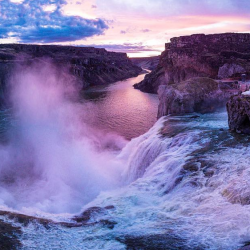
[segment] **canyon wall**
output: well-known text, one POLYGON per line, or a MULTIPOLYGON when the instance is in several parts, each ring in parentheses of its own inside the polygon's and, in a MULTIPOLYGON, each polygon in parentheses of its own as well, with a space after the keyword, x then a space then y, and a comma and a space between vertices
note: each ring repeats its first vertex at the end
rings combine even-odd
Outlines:
POLYGON ((83 88, 93 85, 98 85, 110 83, 136 76, 141 72, 141 68, 132 64, 131 60, 127 57, 126 53, 121 53, 109 52, 102 48, 84 47, 61 46, 53 45, 35 45, 13 44, 0 44, 0 82, 1 86, 5 85, 7 79, 18 62, 26 63, 35 59, 39 59, 48 58, 58 66, 67 67, 70 71, 81 83, 83 88))
POLYGON ((144 69, 150 70, 154 70, 157 66, 159 63, 160 56, 153 56, 151 57, 147 57, 135 58, 131 58, 132 63, 144 69))
POLYGON ((188 36, 183 36, 170 39, 170 43, 166 43, 165 50, 162 54, 158 66, 151 73, 147 75, 143 81, 135 85, 134 87, 148 93, 157 93, 158 87, 161 85, 165 85, 176 84, 194 77, 208 77, 214 79, 220 79, 239 76, 243 73, 250 75, 250 34, 244 33, 226 33, 222 34, 217 34, 209 35, 199 34, 188 36))
POLYGON ((228 120, 229 128, 230 130, 238 133, 249 134, 250 134, 250 100, 249 91, 244 93, 237 95, 232 96, 227 103, 228 120))

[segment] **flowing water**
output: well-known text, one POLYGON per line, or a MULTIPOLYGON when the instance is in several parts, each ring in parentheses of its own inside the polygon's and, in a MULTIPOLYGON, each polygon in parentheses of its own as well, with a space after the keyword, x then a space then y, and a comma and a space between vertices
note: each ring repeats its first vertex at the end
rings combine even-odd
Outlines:
POLYGON ((100 129, 105 131, 119 134, 129 140, 142 134, 149 130, 156 121, 158 103, 158 99, 157 95, 151 94, 147 94, 133 88, 133 84, 140 82, 144 78, 145 74, 107 86, 98 86, 92 87, 87 90, 83 91, 82 96, 83 97, 82 101, 85 105, 85 107, 88 111, 88 119, 86 122, 91 124, 91 126, 95 126, 100 129))
MULTIPOLYGON (((71 98, 65 98, 65 87, 60 87, 64 79, 57 85, 57 77, 49 80, 44 79, 45 72, 39 73, 33 68, 31 73, 22 71, 22 76, 15 79, 19 87, 14 87, 14 101, 13 110, 1 114, 3 128, 7 128, 7 135, 0 151, 2 161, 1 166, 0 193, 1 209, 53 220, 46 224, 40 219, 25 223, 25 219, 18 219, 18 216, 1 215, 1 219, 22 229, 18 237, 22 244, 21 249, 105 249, 110 250, 131 249, 237 249, 250 242, 249 148, 250 138, 246 136, 231 134, 228 129, 226 112, 195 116, 193 114, 182 116, 170 116, 162 118, 147 132, 147 130, 155 120, 157 97, 145 94, 133 89, 131 85, 143 76, 105 87, 92 88, 84 94, 84 99, 79 103, 71 98), (133 139, 128 142, 124 138, 133 139)), ((68 90, 66 96, 72 96, 72 91, 68 90)))

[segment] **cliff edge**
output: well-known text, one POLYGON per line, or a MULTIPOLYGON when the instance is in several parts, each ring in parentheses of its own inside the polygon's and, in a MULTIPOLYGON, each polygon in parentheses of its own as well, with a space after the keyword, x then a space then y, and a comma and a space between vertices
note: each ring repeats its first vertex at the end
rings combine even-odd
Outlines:
POLYGON ((159 87, 158 93, 160 101, 158 108, 158 118, 166 115, 173 114, 177 115, 196 112, 201 113, 208 113, 216 111, 217 109, 225 107, 226 103, 230 96, 238 92, 238 90, 232 90, 230 89, 226 90, 221 88, 219 83, 210 78, 196 77, 182 82, 178 84, 174 84, 170 86, 163 85, 159 87))
POLYGON ((38 59, 48 58, 57 65, 69 68, 69 70, 81 83, 83 89, 91 85, 100 85, 114 82, 136 76, 141 72, 141 68, 132 64, 131 60, 128 58, 126 53, 121 53, 109 52, 104 49, 91 47, 75 47, 69 46, 47 45, 36 45, 14 44, 0 44, 0 86, 4 86, 11 72, 17 63, 26 63, 33 60, 38 59))
POLYGON ((194 77, 206 77, 214 79, 220 79, 239 76, 243 73, 250 75, 250 34, 246 33, 225 33, 223 34, 215 34, 211 35, 197 34, 189 36, 183 36, 170 39, 170 43, 165 43, 165 50, 161 55, 159 63, 155 70, 148 74, 143 81, 135 85, 134 87, 144 92, 153 93, 157 93, 158 87, 161 85, 167 85, 176 84, 194 77))
POLYGON ((229 100, 227 104, 228 119, 229 129, 234 132, 246 134, 250 134, 250 99, 249 92, 247 93, 243 93, 238 95, 232 96, 229 100))

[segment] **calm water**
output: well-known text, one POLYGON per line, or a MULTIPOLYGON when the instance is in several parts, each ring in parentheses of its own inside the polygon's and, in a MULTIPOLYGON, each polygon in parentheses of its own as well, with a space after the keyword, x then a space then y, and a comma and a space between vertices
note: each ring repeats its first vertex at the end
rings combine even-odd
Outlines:
POLYGON ((113 132, 123 136, 127 139, 130 139, 138 136, 148 131, 156 121, 158 102, 158 96, 154 94, 147 94, 133 88, 133 84, 140 82, 144 78, 145 74, 139 76, 115 83, 108 86, 103 86, 93 87, 83 92, 83 96, 88 117, 87 122, 94 126, 102 129, 108 132, 113 132))

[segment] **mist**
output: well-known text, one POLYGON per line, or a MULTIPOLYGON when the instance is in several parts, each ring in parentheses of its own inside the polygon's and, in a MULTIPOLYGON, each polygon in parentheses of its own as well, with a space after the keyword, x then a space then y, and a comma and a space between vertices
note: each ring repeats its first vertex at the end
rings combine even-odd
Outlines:
POLYGON ((7 143, 0 145, 0 205, 21 211, 36 210, 53 213, 74 213, 79 212, 83 205, 95 198, 102 191, 112 189, 120 185, 120 174, 122 170, 122 163, 116 160, 117 151, 124 146, 125 142, 121 137, 114 135, 105 135, 101 132, 87 125, 86 120, 89 116, 86 112, 84 105, 78 101, 79 85, 74 77, 69 74, 67 69, 59 69, 50 62, 35 62, 27 66, 17 66, 9 81, 9 102, 11 106, 11 125, 7 132, 7 143))

